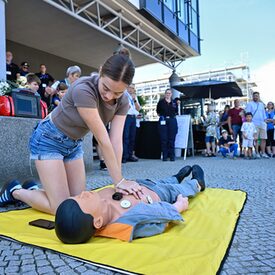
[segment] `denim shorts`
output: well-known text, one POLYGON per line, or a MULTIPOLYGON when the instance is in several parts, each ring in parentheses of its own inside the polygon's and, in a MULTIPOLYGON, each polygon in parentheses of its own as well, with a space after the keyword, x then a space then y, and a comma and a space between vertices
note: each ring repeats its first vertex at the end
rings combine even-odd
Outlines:
POLYGON ((74 140, 65 135, 62 131, 57 128, 51 120, 49 116, 43 120, 35 127, 29 142, 30 154, 30 159, 37 160, 64 160, 64 162, 70 161, 78 159, 83 158, 83 154, 82 145, 83 139, 74 140))
POLYGON ((214 142, 215 140, 214 136, 206 136, 205 138, 205 142, 208 143, 214 142))

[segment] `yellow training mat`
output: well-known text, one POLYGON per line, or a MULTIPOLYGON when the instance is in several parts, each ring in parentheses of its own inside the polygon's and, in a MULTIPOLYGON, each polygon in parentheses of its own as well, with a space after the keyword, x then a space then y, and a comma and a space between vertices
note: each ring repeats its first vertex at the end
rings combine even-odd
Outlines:
POLYGON ((54 230, 47 230, 27 225, 31 221, 40 218, 54 220, 54 217, 31 209, 19 210, 0 213, 0 235, 8 237, 23 243, 46 248, 94 263, 110 267, 114 270, 119 271, 127 271, 135 273, 163 275, 186 274, 216 274, 230 244, 238 218, 244 204, 247 195, 241 191, 208 188, 190 201, 189 209, 184 214, 185 222, 181 224, 171 226, 162 234, 146 238, 137 239, 130 243, 125 242, 118 240, 99 237, 92 239, 89 243, 76 245, 66 245, 61 243, 57 238, 54 230))

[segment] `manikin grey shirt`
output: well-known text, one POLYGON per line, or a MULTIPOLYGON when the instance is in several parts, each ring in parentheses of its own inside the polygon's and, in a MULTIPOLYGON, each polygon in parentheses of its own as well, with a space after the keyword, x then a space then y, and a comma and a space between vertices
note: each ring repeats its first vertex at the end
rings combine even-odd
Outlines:
POLYGON ((103 101, 99 93, 98 86, 99 74, 93 74, 87 77, 82 77, 77 80, 69 87, 68 91, 60 103, 51 114, 52 120, 56 127, 69 137, 76 140, 84 137, 90 130, 78 112, 77 107, 92 108, 98 109, 99 114, 105 126, 112 121, 115 115, 126 115, 129 108, 129 103, 126 93, 117 99, 115 104, 111 105, 103 101))

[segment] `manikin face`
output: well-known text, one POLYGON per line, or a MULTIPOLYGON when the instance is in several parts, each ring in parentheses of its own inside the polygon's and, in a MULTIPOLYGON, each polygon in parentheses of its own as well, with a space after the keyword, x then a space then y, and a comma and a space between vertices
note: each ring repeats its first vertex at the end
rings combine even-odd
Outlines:
POLYGON ((128 85, 121 81, 115 81, 110 78, 106 76, 101 76, 99 80, 99 82, 98 86, 100 95, 103 101, 108 102, 113 101, 111 100, 117 99, 122 96, 128 85))
POLYGON ((99 229, 102 225, 103 219, 102 207, 100 206, 104 204, 107 203, 103 201, 97 192, 83 191, 81 194, 74 197, 72 197, 78 204, 84 213, 92 215, 94 219, 94 226, 99 229))
POLYGON ((37 92, 39 88, 39 86, 37 82, 32 82, 28 84, 30 89, 34 92, 37 92))

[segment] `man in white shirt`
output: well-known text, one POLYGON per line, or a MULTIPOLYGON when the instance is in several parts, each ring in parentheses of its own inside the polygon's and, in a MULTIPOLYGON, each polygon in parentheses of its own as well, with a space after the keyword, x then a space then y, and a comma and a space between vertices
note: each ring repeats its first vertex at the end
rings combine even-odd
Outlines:
POLYGON ((255 147, 256 153, 256 157, 258 158, 262 157, 264 158, 268 158, 267 154, 265 152, 266 146, 267 132, 266 121, 265 123, 266 115, 265 108, 264 104, 260 101, 260 96, 259 92, 253 92, 253 101, 252 101, 248 103, 245 111, 247 112, 251 112, 253 117, 252 121, 254 124, 256 128, 257 132, 257 139, 260 140, 261 156, 259 152, 259 147, 257 143, 255 147))
POLYGON ((139 111, 141 108, 137 98, 134 84, 131 84, 128 88, 126 92, 128 97, 129 103, 129 110, 127 114, 124 127, 123 138, 123 152, 122 163, 126 163, 127 161, 134 162, 138 161, 138 159, 133 153, 135 145, 136 129, 136 117, 139 113, 139 111))

